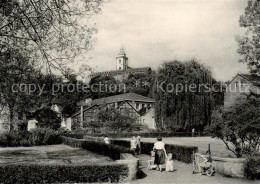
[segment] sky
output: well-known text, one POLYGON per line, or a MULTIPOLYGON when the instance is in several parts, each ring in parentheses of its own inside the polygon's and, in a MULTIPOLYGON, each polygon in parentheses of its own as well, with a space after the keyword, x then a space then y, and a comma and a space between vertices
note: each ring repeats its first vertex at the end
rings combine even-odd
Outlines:
POLYGON ((88 59, 78 62, 78 65, 85 64, 89 65, 96 71, 116 70, 116 57, 119 52, 120 47, 123 46, 129 59, 129 67, 144 67, 149 66, 156 71, 164 61, 171 61, 176 59, 183 61, 195 58, 210 68, 215 79, 223 81, 231 80, 237 73, 244 73, 248 72, 246 64, 238 63, 240 57, 236 51, 238 47, 235 37, 237 35, 243 35, 244 29, 239 27, 239 17, 244 11, 247 1, 245 0, 112 0, 103 4, 101 13, 93 17, 93 20, 96 24, 98 31, 94 36, 96 40, 92 50, 84 55, 88 59))

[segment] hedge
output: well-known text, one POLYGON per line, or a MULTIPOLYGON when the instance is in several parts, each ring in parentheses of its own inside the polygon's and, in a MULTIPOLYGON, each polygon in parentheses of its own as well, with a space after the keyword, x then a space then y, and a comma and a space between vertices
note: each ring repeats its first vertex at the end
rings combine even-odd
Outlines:
POLYGON ((83 139, 84 138, 84 134, 65 134, 64 136, 78 139, 83 139))
MULTIPOLYGON (((182 161, 186 163, 192 163, 192 159, 191 157, 193 153, 193 151, 196 152, 198 151, 198 147, 192 146, 176 145, 170 144, 166 144, 165 147, 167 153, 172 153, 174 158, 177 160, 182 161)), ((141 142, 141 149, 142 153, 151 155, 150 154, 154 146, 154 143, 141 142)), ((130 148, 130 141, 124 140, 111 140, 111 143, 114 144, 127 147, 128 148, 130 148)))
POLYGON ((132 153, 130 149, 130 146, 129 148, 118 145, 111 144, 107 144, 100 142, 90 141, 86 140, 82 140, 73 138, 65 137, 63 135, 62 139, 64 144, 68 145, 72 147, 76 147, 80 148, 109 157, 114 160, 119 160, 120 158, 120 154, 123 153, 132 153))
POLYGON ((28 164, 16 165, 18 164, 10 165, 0 165, 0 183, 14 184, 17 183, 80 183, 104 182, 117 182, 121 181, 128 176, 128 169, 127 165, 124 165, 116 163, 110 163, 112 164, 100 165, 44 165, 28 164))
POLYGON ((250 157, 252 158, 247 158, 244 168, 244 172, 245 176, 246 177, 250 179, 258 179, 259 181, 260 177, 260 157, 250 157))
MULTIPOLYGON (((133 132, 129 133, 109 133, 103 134, 99 133, 91 134, 84 134, 86 135, 96 137, 101 137, 105 135, 112 138, 128 138, 139 135, 139 136, 144 137, 163 137, 192 137, 192 133, 190 132, 142 132, 144 133, 136 132, 133 132)), ((195 132, 194 135, 195 136, 197 137, 202 136, 208 136, 199 132, 195 132)))

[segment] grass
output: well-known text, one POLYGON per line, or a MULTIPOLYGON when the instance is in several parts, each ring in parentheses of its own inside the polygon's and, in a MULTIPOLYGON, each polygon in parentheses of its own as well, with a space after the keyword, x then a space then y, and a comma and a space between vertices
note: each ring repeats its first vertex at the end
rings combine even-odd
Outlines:
POLYGON ((105 163, 114 162, 110 158, 77 148, 73 148, 65 145, 51 145, 47 146, 43 146, 25 147, 14 147, 0 148, 0 164, 6 164, 27 163, 50 164, 76 164, 105 163))

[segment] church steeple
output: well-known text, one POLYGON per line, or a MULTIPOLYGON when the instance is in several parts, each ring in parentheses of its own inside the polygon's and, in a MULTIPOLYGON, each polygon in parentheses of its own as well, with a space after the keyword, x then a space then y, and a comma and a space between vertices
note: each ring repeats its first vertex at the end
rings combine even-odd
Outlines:
POLYGON ((126 56, 123 46, 120 48, 120 51, 117 57, 116 58, 116 70, 127 70, 128 68, 128 58, 126 56))
POLYGON ((118 55, 119 56, 126 56, 123 46, 120 48, 120 51, 118 55))

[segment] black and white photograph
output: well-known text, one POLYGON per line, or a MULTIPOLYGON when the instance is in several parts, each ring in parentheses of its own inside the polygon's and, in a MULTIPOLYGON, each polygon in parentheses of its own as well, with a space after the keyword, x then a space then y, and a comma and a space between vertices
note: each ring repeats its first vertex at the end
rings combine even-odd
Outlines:
POLYGON ((162 184, 260 184, 260 0, 0 0, 0 184, 85 183, 162 184))

